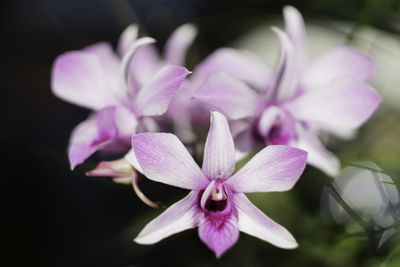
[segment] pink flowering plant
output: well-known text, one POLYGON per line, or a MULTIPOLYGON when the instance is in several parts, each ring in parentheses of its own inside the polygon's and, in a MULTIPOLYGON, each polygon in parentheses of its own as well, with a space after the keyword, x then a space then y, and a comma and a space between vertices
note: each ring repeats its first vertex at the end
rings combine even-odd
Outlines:
POLYGON ((186 53, 197 35, 197 28, 191 24, 182 25, 171 34, 164 47, 164 52, 159 55, 153 37, 139 37, 137 25, 129 25, 121 35, 115 53, 109 43, 99 43, 60 55, 54 62, 51 79, 52 91, 57 97, 90 110, 90 116, 72 131, 68 148, 68 159, 72 170, 94 154, 101 160, 95 168, 86 172, 88 176, 110 177, 114 182, 132 185, 137 196, 151 207, 159 207, 158 203, 151 201, 138 187, 139 178, 191 191, 186 196, 168 208, 144 227, 133 241, 139 244, 154 244, 174 234, 197 227, 199 237, 219 258, 238 241, 240 231, 280 248, 293 249, 299 245, 290 232, 267 216, 248 199, 245 193, 283 192, 292 189, 300 178, 307 163, 321 170, 331 177, 336 177, 340 171, 339 158, 325 147, 321 134, 327 133, 347 139, 374 114, 381 101, 380 96, 368 83, 374 72, 374 63, 367 55, 347 45, 338 46, 309 62, 306 56, 306 32, 303 18, 297 9, 288 5, 283 11, 285 30, 271 27, 280 44, 279 62, 275 68, 270 67, 254 54, 226 47, 217 49, 189 71, 185 66, 186 53), (202 137, 209 128, 207 138, 202 137))

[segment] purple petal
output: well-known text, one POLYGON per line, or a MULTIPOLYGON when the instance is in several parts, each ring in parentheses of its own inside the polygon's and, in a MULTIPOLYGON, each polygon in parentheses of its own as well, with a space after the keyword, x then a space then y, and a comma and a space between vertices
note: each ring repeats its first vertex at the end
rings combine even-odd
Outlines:
POLYGON ((97 131, 96 119, 93 115, 92 117, 82 122, 76 126, 71 135, 69 148, 68 149, 68 155, 71 169, 74 169, 77 165, 81 163, 85 160, 92 154, 96 151, 98 146, 94 143, 98 136, 97 131))
POLYGON ((132 135, 135 133, 139 125, 139 122, 135 115, 131 110, 123 106, 118 106, 115 111, 115 123, 118 130, 118 137, 122 139, 128 139, 130 144, 132 135))
POLYGON ((76 165, 80 164, 93 154, 97 150, 104 146, 115 138, 117 134, 117 130, 114 119, 115 111, 115 107, 110 107, 101 110, 94 116, 79 124, 72 132, 68 151, 71 169, 74 169, 76 165))
POLYGON ((103 42, 99 43, 85 47, 83 50, 95 56, 99 61, 100 66, 106 89, 122 102, 127 96, 127 92, 124 79, 122 78, 120 66, 121 62, 117 55, 114 52, 112 47, 109 43, 103 42))
POLYGON ((204 151, 203 164, 202 169, 204 174, 210 179, 217 179, 226 178, 230 177, 233 172, 235 168, 235 150, 233 141, 227 120, 221 113, 217 112, 211 112, 211 123, 209 132, 206 141, 204 151))
POLYGON ((107 76, 103 71, 100 59, 91 52, 81 51, 71 51, 58 56, 53 65, 51 82, 52 92, 57 96, 66 101, 91 109, 97 110, 110 105, 118 104, 119 102, 111 90, 107 86, 107 76))
POLYGON ((186 68, 179 66, 169 65, 164 67, 156 73, 153 79, 145 84, 144 88, 142 88, 137 97, 135 101, 135 106, 140 114, 143 116, 156 116, 161 115, 166 112, 169 104, 172 99, 182 83, 190 72, 186 68))
POLYGON ((199 225, 199 237, 210 249, 214 251, 218 259, 226 250, 227 250, 231 247, 237 242, 239 235, 239 230, 237 226, 237 217, 232 214, 228 217, 224 216, 219 217, 218 215, 210 217, 205 216, 205 217, 199 225))
POLYGON ((372 88, 363 82, 349 77, 342 77, 325 85, 317 90, 308 91, 293 101, 286 104, 286 108, 290 111, 295 118, 323 126, 326 128, 336 128, 353 129, 358 127, 364 123, 374 112, 380 104, 380 97, 372 88))
POLYGON ((170 207, 160 215, 145 226, 144 228, 134 240, 136 243, 143 244, 153 244, 169 236, 182 231, 196 227, 198 224, 200 214, 197 206, 198 196, 198 192, 192 191, 183 199, 179 201, 170 207))
POLYGON ((195 93, 194 97, 212 107, 224 113, 228 117, 235 120, 250 117, 255 117, 261 107, 261 103, 260 96, 244 83, 225 73, 220 72, 208 77, 195 93))
POLYGON ((257 89, 262 91, 266 89, 270 81, 271 71, 260 61, 256 57, 241 51, 229 48, 220 48, 209 56, 195 69, 194 73, 198 78, 203 79, 209 75, 218 72, 225 72, 257 89))
POLYGON ((340 169, 340 163, 336 156, 327 150, 312 131, 304 128, 300 123, 296 128, 297 135, 298 139, 297 142, 296 147, 303 149, 308 152, 307 162, 311 165, 322 170, 328 175, 333 177, 337 175, 340 169))
POLYGON ((143 133, 134 136, 132 139, 132 146, 138 162, 142 168, 144 175, 148 178, 155 181, 186 189, 200 190, 205 188, 209 184, 209 180, 204 175, 185 147, 174 134, 162 133, 143 133))
POLYGON ((233 190, 237 192, 263 192, 286 191, 292 188, 299 178, 305 168, 307 156, 307 152, 287 146, 275 145, 269 145, 258 153, 244 166, 240 169, 225 183, 233 190))
POLYGON ((291 98, 294 94, 297 87, 298 77, 298 73, 295 50, 292 42, 286 34, 276 27, 272 27, 272 29, 277 36, 280 42, 281 49, 280 58, 280 62, 278 66, 274 80, 271 87, 271 90, 267 92, 267 98, 275 102, 282 102, 291 98))
POLYGON ((305 44, 306 38, 306 32, 303 18, 301 14, 295 7, 291 6, 286 6, 283 8, 283 12, 285 24, 285 30, 289 37, 293 43, 296 53, 297 62, 300 67, 302 63, 304 63, 305 44))
POLYGON ((235 204, 238 211, 238 226, 240 231, 256 237, 260 239, 270 243, 278 247, 286 249, 292 249, 297 247, 298 245, 296 241, 292 235, 283 227, 272 220, 250 202, 247 197, 243 194, 239 193, 240 194, 235 194, 235 204))
POLYGON ((115 123, 115 119, 116 107, 110 107, 103 109, 96 113, 96 121, 98 133, 98 139, 103 140, 101 141, 106 140, 116 137, 117 133, 117 127, 115 123))
POLYGON ((135 24, 132 24, 125 28, 125 29, 122 33, 119 39, 117 49, 118 55, 119 55, 121 59, 127 51, 130 45, 134 42, 135 42, 138 36, 139 27, 135 24))
POLYGON ((349 76, 359 80, 368 81, 372 76, 374 72, 374 65, 372 60, 368 56, 353 48, 344 45, 335 48, 322 55, 308 66, 302 76, 301 84, 303 85, 303 89, 307 90, 312 89, 319 89, 319 87, 342 76, 349 76))
POLYGON ((152 44, 140 47, 133 57, 130 63, 129 68, 129 72, 134 84, 140 89, 146 82, 152 78, 154 74, 160 67, 162 63, 157 50, 156 46, 152 44))
POLYGON ((178 65, 184 65, 187 49, 189 48, 197 34, 197 29, 194 25, 190 24, 184 24, 176 29, 171 35, 165 45, 165 51, 164 60, 168 63, 178 65))
MULTIPOLYGON (((150 45, 151 44, 155 42, 155 39, 148 37, 144 37, 137 40, 129 46, 128 50, 125 53, 121 61, 121 73, 123 74, 123 78, 128 81, 128 77, 131 71, 134 76, 136 69, 132 71, 132 70, 129 66, 133 64, 133 63, 140 53, 145 47, 149 47, 150 45)), ((147 67, 143 66, 141 67, 144 69, 147 67)))

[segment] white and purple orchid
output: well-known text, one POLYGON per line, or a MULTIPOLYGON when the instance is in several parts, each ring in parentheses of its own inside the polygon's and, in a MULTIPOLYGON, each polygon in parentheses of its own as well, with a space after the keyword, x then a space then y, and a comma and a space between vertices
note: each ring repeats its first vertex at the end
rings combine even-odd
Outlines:
MULTIPOLYGON (((114 53, 111 46, 107 43, 100 43, 89 46, 81 50, 67 52, 59 56, 55 61, 52 72, 52 90, 55 95, 67 101, 90 109, 94 111, 87 120, 81 123, 73 130, 68 151, 70 164, 72 169, 85 160, 97 150, 114 150, 125 152, 129 150, 131 137, 133 133, 159 129, 152 117, 161 115, 165 113, 171 100, 186 77, 190 72, 184 67, 167 63, 160 65, 156 68, 145 66, 153 61, 148 60, 152 48, 148 46, 156 40, 146 37, 137 39, 137 26, 131 25, 122 33, 118 46, 118 54, 114 53)), ((179 57, 174 49, 170 48, 167 54, 168 59, 179 57)))
POLYGON ((192 190, 187 196, 173 205, 146 226, 134 240, 139 244, 153 244, 171 235, 198 226, 199 237, 219 257, 237 241, 240 231, 259 238, 281 248, 291 249, 297 247, 297 243, 291 234, 283 227, 273 221, 251 203, 244 193, 259 192, 287 191, 292 188, 299 178, 305 167, 307 156, 305 151, 287 146, 278 145, 266 147, 252 158, 248 163, 235 173, 235 151, 234 144, 226 118, 220 112, 212 112, 210 128, 205 145, 202 169, 201 170, 179 139, 174 134, 164 133, 143 133, 133 136, 132 145, 134 153, 144 175, 151 180, 182 188, 192 190))
POLYGON ((348 46, 341 46, 335 48, 309 64, 305 64, 305 31, 303 19, 300 13, 293 7, 284 7, 284 15, 286 27, 286 33, 273 26, 272 30, 276 33, 281 45, 281 54, 279 66, 266 90, 254 90, 240 79, 226 73, 216 73, 209 76, 196 92, 195 98, 224 113, 235 127, 235 141, 238 149, 244 152, 250 152, 259 145, 282 144, 289 145, 306 150, 309 154, 308 163, 322 170, 329 175, 333 176, 338 173, 340 165, 338 159, 323 146, 316 135, 322 130, 343 137, 348 135, 364 123, 374 112, 380 104, 380 96, 366 82, 372 75, 374 66, 372 61, 364 54, 348 46))

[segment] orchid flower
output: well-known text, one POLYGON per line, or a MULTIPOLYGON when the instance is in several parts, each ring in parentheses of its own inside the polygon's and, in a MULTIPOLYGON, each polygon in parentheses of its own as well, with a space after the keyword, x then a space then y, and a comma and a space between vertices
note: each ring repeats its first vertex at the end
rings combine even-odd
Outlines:
POLYGON ((187 196, 170 207, 159 216, 144 227, 134 241, 140 244, 153 244, 171 235, 197 226, 200 239, 219 257, 237 241, 240 231, 259 238, 281 248, 290 249, 297 247, 296 241, 288 231, 265 215, 250 202, 244 193, 259 192, 287 191, 292 188, 302 173, 306 163, 307 154, 305 151, 287 146, 269 146, 265 148, 252 158, 248 163, 235 173, 235 151, 234 144, 226 118, 220 112, 212 112, 210 128, 205 145, 202 170, 195 162, 185 147, 175 135, 167 133, 143 133, 133 136, 132 141, 133 150, 137 160, 145 176, 151 180, 186 189, 192 190, 187 196))
POLYGON ((308 163, 320 169, 329 175, 334 176, 339 172, 339 160, 322 145, 317 136, 321 130, 344 137, 363 124, 374 112, 380 104, 380 96, 366 82, 371 76, 373 72, 373 63, 370 58, 358 51, 347 46, 336 47, 309 64, 305 64, 305 31, 304 24, 301 14, 293 7, 284 7, 284 14, 287 34, 275 27, 271 28, 278 37, 281 47, 281 53, 279 66, 269 88, 263 91, 255 91, 242 81, 224 73, 218 73, 210 76, 202 85, 195 94, 195 98, 224 113, 232 122, 236 122, 236 132, 235 141, 239 150, 243 152, 248 152, 261 145, 278 144, 289 145, 306 150, 309 154, 308 163))
POLYGON ((115 54, 108 43, 99 43, 80 50, 67 52, 59 56, 55 61, 52 71, 52 90, 55 95, 67 101, 90 109, 94 111, 89 118, 78 125, 72 132, 68 152, 71 169, 85 160, 97 150, 114 150, 125 152, 129 150, 131 137, 133 133, 158 129, 152 117, 162 115, 166 110, 173 96, 185 78, 190 73, 186 68, 168 63, 151 73, 139 82, 136 82, 135 74, 145 69, 137 66, 138 62, 144 64, 146 63, 134 57, 143 56, 145 52, 138 53, 141 49, 156 41, 147 37, 137 39, 137 26, 131 25, 122 33, 118 47, 118 54, 115 54))
POLYGON ((256 57, 249 52, 237 50, 232 48, 224 47, 216 50, 196 66, 190 78, 185 81, 172 101, 167 113, 168 117, 174 122, 175 127, 174 131, 181 140, 185 143, 191 143, 195 138, 191 126, 192 124, 201 125, 207 125, 209 109, 200 101, 193 98, 196 91, 207 78, 214 73, 226 73, 233 76, 258 90, 265 90, 270 81, 271 75, 271 70, 256 57))

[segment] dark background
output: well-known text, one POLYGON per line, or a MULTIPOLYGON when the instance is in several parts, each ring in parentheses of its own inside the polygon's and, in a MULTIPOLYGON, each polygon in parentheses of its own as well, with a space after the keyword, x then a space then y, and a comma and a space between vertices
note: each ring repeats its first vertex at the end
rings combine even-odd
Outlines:
MULTIPOLYGON (((0 259, 8 266, 139 266, 143 265, 174 266, 185 265, 202 266, 206 264, 218 266, 244 265, 249 266, 265 266, 290 265, 287 258, 298 258, 299 265, 310 266, 322 266, 311 259, 305 259, 300 252, 281 250, 242 234, 238 244, 226 253, 220 261, 216 261, 213 253, 198 239, 196 231, 191 230, 169 238, 153 246, 137 246, 132 240, 143 226, 160 211, 153 211, 138 200, 129 186, 117 185, 106 179, 85 177, 84 172, 94 166, 94 159, 70 172, 66 151, 71 130, 88 115, 88 111, 62 101, 50 93, 50 78, 52 63, 56 56, 66 51, 77 49, 99 41, 107 41, 115 45, 122 30, 132 22, 140 23, 142 31, 156 38, 160 48, 175 27, 187 22, 195 22, 201 31, 190 53, 197 55, 190 58, 189 67, 218 47, 224 46, 259 23, 272 19, 281 18, 281 11, 284 4, 293 4, 308 18, 332 18, 368 24, 389 32, 399 33, 399 1, 351 1, 347 0, 313 1, 227 1, 198 0, 182 1, 141 0, 133 1, 80 0, 66 1, 56 0, 28 1, 16 0, 2 2, 1 104, 2 182, 2 202, 5 207, 1 221, 3 233, 1 239, 5 256, 0 259)), ((316 193, 296 198, 310 213, 318 217, 318 197, 326 177, 316 182, 306 178, 319 171, 308 169, 304 180, 299 185, 300 190, 312 184, 316 193)), ((183 193, 162 185, 147 185, 145 181, 144 189, 155 186, 161 194, 148 193, 151 197, 166 201, 166 207, 183 193)), ((311 230, 297 233, 300 239, 311 230)), ((334 234, 341 233, 341 229, 332 228, 334 234)), ((366 251, 356 257, 370 255, 366 251)))

